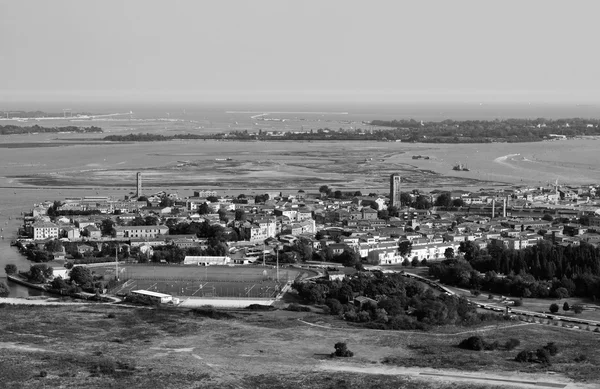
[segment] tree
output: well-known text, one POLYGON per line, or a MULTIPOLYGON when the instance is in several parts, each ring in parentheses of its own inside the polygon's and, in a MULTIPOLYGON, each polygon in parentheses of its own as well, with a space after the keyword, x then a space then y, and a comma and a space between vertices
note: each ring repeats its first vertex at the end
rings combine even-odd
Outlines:
POLYGON ((544 214, 544 217, 543 215, 542 220, 548 221, 552 221, 554 220, 553 216, 552 216, 549 214, 544 214))
POLYGON ((444 257, 447 259, 451 259, 455 257, 454 249, 452 247, 448 247, 444 252, 444 257))
POLYGON ((14 264, 7 264, 5 267, 5 273, 8 275, 13 275, 17 273, 18 271, 18 269, 16 265, 14 264))
POLYGON ((555 289, 554 293, 553 293, 556 298, 560 299, 567 298, 569 297, 569 293, 567 289, 563 287, 562 287, 555 289))
POLYGON ((150 215, 144 218, 145 225, 157 225, 159 224, 159 220, 158 217, 150 215))
POLYGON ((206 202, 204 203, 202 203, 198 208, 198 214, 202 215, 210 213, 210 208, 206 202))
POLYGON ((563 311, 568 311, 570 310, 570 306, 569 306, 568 302, 565 302, 563 305, 563 311))
POLYGON ((398 250, 400 255, 403 256, 409 256, 412 250, 412 242, 407 240, 405 241, 400 241, 398 245, 398 250))
POLYGON ((236 209, 235 212, 235 220, 238 221, 245 221, 246 219, 246 214, 244 210, 242 209, 236 209))
POLYGON ((378 219, 388 220, 389 218, 389 214, 388 210, 379 210, 377 215, 378 219))
POLYGON ((52 289, 60 291, 65 290, 69 288, 69 286, 65 280, 61 277, 57 277, 53 279, 53 280, 50 284, 51 289, 52 289))
POLYGON ((113 220, 109 219, 103 219, 101 223, 100 229, 103 236, 108 236, 112 235, 112 231, 114 227, 115 224, 113 220))
POLYGON ((213 203, 219 202, 219 198, 215 196, 208 196, 206 199, 208 202, 213 203))
POLYGON ((219 211, 217 212, 219 216, 219 220, 222 221, 223 221, 226 223, 228 223, 229 219, 227 216, 227 211, 226 211, 223 209, 219 209, 219 211))
POLYGON ((402 263, 403 266, 410 266, 411 262, 408 258, 405 258, 402 263))
POLYGON ((450 192, 444 192, 437 197, 435 201, 435 205, 438 206, 444 207, 448 207, 452 205, 452 201, 450 192))
POLYGON ((412 206, 417 209, 430 209, 432 205, 430 201, 429 202, 429 197, 424 195, 418 195, 416 199, 412 206))
POLYGON ((353 352, 348 349, 346 343, 344 342, 339 342, 334 345, 335 351, 335 352, 331 354, 331 357, 351 357, 354 355, 353 352))
POLYGON ((330 195, 332 190, 326 185, 322 185, 319 189, 319 191, 322 195, 323 196, 328 196, 330 195))
POLYGON ((387 209, 387 210, 389 217, 398 217, 399 215, 399 208, 396 206, 389 206, 387 209))
POLYGON ((79 285, 88 285, 93 282, 93 278, 92 271, 88 268, 84 266, 76 266, 71 269, 70 277, 71 281, 79 285))
POLYGON ((361 197, 362 195, 361 191, 355 191, 353 195, 355 197, 361 197))
POLYGON ((400 195, 400 200, 401 206, 407 206, 411 204, 412 202, 412 198, 409 193, 402 192, 400 195))
POLYGON ((464 241, 460 243, 458 251, 465 254, 464 255, 465 260, 470 261, 474 260, 477 256, 479 249, 472 241, 464 241))
POLYGON ((549 308, 550 312, 553 313, 557 313, 559 309, 559 307, 556 303, 552 303, 549 308))
POLYGON ((456 199, 452 200, 452 206, 457 207, 463 207, 465 204, 463 200, 463 199, 458 198, 460 199, 456 199))
POLYGON ((415 256, 411 262, 411 264, 413 267, 417 267, 419 266, 420 262, 417 256, 415 256))
POLYGON ((9 295, 10 291, 10 290, 6 284, 2 282, 0 282, 0 297, 6 297, 9 295))
POLYGON ((343 195, 342 191, 338 190, 337 189, 334 193, 334 198, 339 199, 340 199, 344 196, 343 195))
POLYGON ((37 264, 31 266, 28 275, 28 280, 33 283, 43 283, 47 281, 45 280, 53 275, 53 268, 45 264, 37 264))

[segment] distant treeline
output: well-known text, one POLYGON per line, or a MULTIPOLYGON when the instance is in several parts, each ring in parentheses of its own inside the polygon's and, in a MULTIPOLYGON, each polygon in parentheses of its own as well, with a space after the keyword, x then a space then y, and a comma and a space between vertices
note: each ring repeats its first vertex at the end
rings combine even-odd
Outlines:
POLYGON ((369 125, 378 126, 380 129, 334 129, 324 128, 301 132, 269 132, 260 130, 256 132, 240 131, 232 131, 228 133, 200 134, 181 134, 169 136, 154 134, 109 135, 103 139, 109 141, 160 141, 188 139, 203 139, 257 141, 313 141, 332 140, 347 141, 352 140, 365 141, 392 141, 438 143, 480 143, 503 142, 532 142, 550 139, 555 135, 570 137, 586 135, 600 135, 600 120, 596 119, 592 120, 575 118, 571 119, 548 120, 544 119, 515 119, 488 121, 462 121, 446 120, 442 122, 418 122, 414 120, 388 121, 373 120, 369 125))
POLYGON ((573 118, 552 120, 540 118, 536 119, 513 119, 486 121, 478 120, 468 120, 464 121, 446 120, 439 122, 418 122, 414 120, 397 120, 389 121, 375 120, 370 122, 371 126, 390 127, 394 130, 383 131, 389 139, 399 139, 406 141, 436 143, 464 143, 503 142, 529 142, 549 139, 554 135, 562 135, 569 137, 588 135, 600 135, 600 120, 596 119, 573 118))
POLYGON ((24 127, 13 125, 5 125, 0 127, 0 134, 3 135, 19 134, 38 133, 55 133, 64 132, 87 133, 102 133, 103 131, 101 128, 93 126, 89 127, 66 126, 64 127, 42 127, 38 125, 24 127))
POLYGON ((91 115, 91 113, 74 113, 69 111, 65 112, 55 113, 49 113, 41 111, 0 111, 0 116, 4 117, 17 118, 32 118, 65 117, 71 117, 79 115, 91 115))

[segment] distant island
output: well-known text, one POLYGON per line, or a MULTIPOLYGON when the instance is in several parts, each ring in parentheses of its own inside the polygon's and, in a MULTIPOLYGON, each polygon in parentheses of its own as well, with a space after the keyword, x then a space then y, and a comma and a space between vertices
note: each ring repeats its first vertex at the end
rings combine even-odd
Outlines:
POLYGON ((8 119, 28 119, 51 118, 69 118, 84 115, 91 115, 91 113, 82 112, 80 113, 73 113, 70 109, 66 109, 59 113, 50 113, 42 111, 0 111, 0 117, 5 117, 8 119))
POLYGON ((504 142, 532 142, 571 138, 577 136, 600 136, 600 120, 579 118, 551 120, 540 119, 514 119, 487 121, 471 120, 464 121, 448 120, 440 122, 420 122, 413 120, 399 120, 388 121, 376 120, 363 123, 370 128, 341 129, 320 128, 316 130, 294 131, 232 131, 227 133, 162 135, 154 134, 141 134, 111 135, 102 139, 106 141, 127 142, 162 141, 188 139, 237 140, 248 141, 326 141, 330 140, 349 141, 355 140, 364 141, 392 141, 430 143, 481 143, 504 142))
POLYGON ((70 126, 56 127, 44 127, 37 125, 30 126, 24 127, 13 125, 0 125, 0 135, 24 134, 39 133, 63 133, 67 132, 74 133, 101 133, 104 131, 100 128, 95 126, 87 127, 70 126))

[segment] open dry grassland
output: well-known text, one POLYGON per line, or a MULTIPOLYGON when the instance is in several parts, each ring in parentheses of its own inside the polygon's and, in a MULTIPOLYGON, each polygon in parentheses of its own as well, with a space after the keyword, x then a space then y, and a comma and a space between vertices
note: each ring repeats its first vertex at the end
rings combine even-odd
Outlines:
POLYGON ((191 310, 130 308, 102 305, 67 307, 37 307, 2 305, 0 309, 0 387, 11 388, 308 388, 446 388, 534 387, 528 383, 512 384, 501 380, 554 383, 555 387, 592 388, 600 386, 600 377, 595 367, 600 361, 600 338, 592 333, 578 332, 532 324, 512 323, 482 327, 477 332, 488 340, 504 341, 511 337, 521 339, 521 345, 516 350, 476 352, 460 350, 456 346, 460 340, 472 334, 461 328, 452 329, 457 335, 410 332, 387 332, 348 328, 323 328, 340 324, 328 316, 282 311, 209 314, 191 310), (524 348, 536 348, 550 341, 556 342, 560 351, 550 367, 512 362, 513 357, 524 348), (335 343, 344 340, 356 356, 344 360, 328 358, 335 343), (574 357, 586 353, 588 361, 575 363, 574 357), (324 327, 306 324, 298 318, 314 323, 321 321, 324 327))

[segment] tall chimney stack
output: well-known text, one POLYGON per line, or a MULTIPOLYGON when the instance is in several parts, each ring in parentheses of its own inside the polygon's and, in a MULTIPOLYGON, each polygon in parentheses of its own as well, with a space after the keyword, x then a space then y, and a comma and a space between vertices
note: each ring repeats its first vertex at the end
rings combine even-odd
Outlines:
POLYGON ((492 202, 492 220, 495 216, 495 199, 493 199, 492 202))

